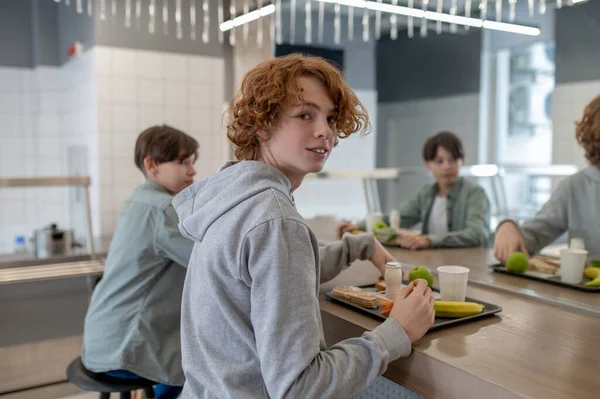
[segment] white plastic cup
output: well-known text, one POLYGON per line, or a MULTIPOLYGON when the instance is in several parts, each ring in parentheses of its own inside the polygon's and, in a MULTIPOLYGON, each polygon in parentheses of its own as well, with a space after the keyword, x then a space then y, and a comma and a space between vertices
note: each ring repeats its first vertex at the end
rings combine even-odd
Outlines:
POLYGON ((560 276, 562 282, 573 284, 578 284, 582 282, 584 273, 585 266, 587 259, 588 251, 574 248, 570 248, 568 249, 564 249, 560 251, 560 276))
POLYGON ((437 268, 439 285, 441 294, 441 299, 444 301, 464 302, 465 301, 469 269, 461 266, 441 266, 437 268))
POLYGON ((366 224, 367 232, 373 233, 373 226, 378 222, 383 222, 383 214, 379 212, 375 212, 367 215, 366 224))

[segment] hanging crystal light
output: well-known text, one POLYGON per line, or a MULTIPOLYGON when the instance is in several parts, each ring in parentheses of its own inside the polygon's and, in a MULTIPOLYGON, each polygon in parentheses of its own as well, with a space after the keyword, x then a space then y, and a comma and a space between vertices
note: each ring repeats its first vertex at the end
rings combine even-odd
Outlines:
POLYGON ((290 15, 290 43, 293 44, 295 43, 295 29, 296 23, 295 19, 296 13, 296 0, 291 0, 290 15))
MULTIPOLYGON (((443 0, 437 0, 436 7, 436 12, 439 13, 443 13, 443 0)), ((440 21, 436 21, 436 32, 437 34, 441 34, 442 32, 442 22, 440 21)))
MULTIPOLYGON (((390 38, 395 41, 398 37, 398 31, 397 18, 396 14, 392 14, 390 17, 390 23, 391 27, 390 34, 390 38)), ((396 6, 397 4, 398 6, 398 0, 392 0, 392 5, 396 6)), ((442 0, 437 0, 440 1, 442 0)))
MULTIPOLYGON (((235 26, 233 26, 229 31, 229 41, 230 45, 234 46, 236 42, 235 33, 235 26)), ((235 1, 231 1, 230 6, 230 20, 233 21, 236 17, 236 12, 235 1)))
MULTIPOLYGON (((190 40, 196 40, 196 0, 188 0, 190 1, 189 5, 190 27, 190 40)), ((203 42, 204 40, 204 26, 203 28, 203 42)))
MULTIPOLYGON (((209 0, 203 0, 203 6, 202 4, 203 14, 203 28, 202 39, 204 43, 209 43, 210 37, 210 15, 209 0)), ((194 30, 194 34, 193 41, 196 38, 195 29, 194 30)), ((195 25, 195 15, 194 17, 194 27, 195 25)))
POLYGON ((275 27, 276 43, 281 45, 282 41, 282 27, 281 23, 282 19, 281 0, 276 0, 275 19, 275 27))
POLYGON ((93 6, 92 4, 93 0, 87 0, 87 13, 88 17, 91 17, 93 12, 93 6))
POLYGON ((319 2, 318 17, 318 42, 321 43, 323 42, 324 19, 324 11, 325 3, 323 2, 319 2))
POLYGON ((78 14, 84 13, 83 12, 83 3, 82 5, 83 0, 76 0, 76 10, 78 14))
POLYGON ((340 43, 341 36, 340 9, 341 7, 339 3, 334 4, 334 43, 337 45, 341 44, 340 43))
MULTIPOLYGON (((472 0, 465 0, 465 17, 470 18, 471 16, 472 0)), ((465 27, 465 31, 468 31, 470 27, 467 24, 465 27)))
MULTIPOLYGON (((258 26, 257 29, 257 47, 262 50, 263 40, 263 18, 259 18, 257 21, 258 26)), ((263 0, 258 0, 258 8, 260 11, 263 7, 263 0)))
MULTIPOLYGON (((310 44, 312 43, 312 1, 310 0, 306 0, 305 3, 305 43, 310 44)), ((258 0, 261 2, 262 4, 262 0, 258 0)), ((350 7, 351 9, 354 7, 350 7)))
POLYGON ((481 0, 480 7, 479 5, 480 11, 481 19, 484 20, 487 18, 487 0, 481 0))
MULTIPOLYGON (((223 0, 218 0, 218 8, 217 10, 218 14, 217 19, 218 17, 218 26, 220 27, 221 25, 224 21, 224 11, 223 0)), ((220 30, 222 29, 218 29, 218 39, 221 44, 224 42, 224 35, 223 31, 220 30)))
POLYGON ((136 0, 135 9, 136 27, 138 29, 140 29, 141 12, 142 8, 141 0, 136 0))
POLYGON ((540 14, 544 15, 546 11, 546 1, 544 0, 540 0, 539 5, 539 10, 540 14))
MULTIPOLYGON (((375 36, 376 40, 379 40, 381 36, 381 12, 380 10, 376 10, 375 17, 375 36)), ((377 0, 378 3, 382 3, 382 0, 377 0)))
POLYGON ((354 7, 352 6, 348 6, 348 41, 353 41, 354 35, 354 7))
POLYGON ((150 34, 154 34, 155 32, 155 20, 156 14, 155 16, 156 10, 156 0, 150 0, 149 5, 149 17, 148 30, 150 34))
POLYGON ((169 17, 168 4, 168 0, 163 0, 162 7, 162 15, 163 29, 163 33, 164 35, 168 35, 168 30, 169 32, 168 25, 169 17))
MULTIPOLYGON (((249 23, 245 23, 243 26, 243 39, 244 43, 247 43, 249 32, 249 23)), ((249 13, 249 7, 248 0, 244 0, 243 8, 243 12, 245 15, 249 13)))
MULTIPOLYGON (((422 38, 427 36, 428 24, 427 20, 424 16, 421 20, 420 34, 422 38)), ((428 4, 429 0, 422 0, 422 10, 426 12, 428 8, 428 4)))
POLYGON ((100 18, 102 21, 106 20, 106 0, 100 0, 100 18))
POLYGON ((509 0, 509 21, 512 22, 515 20, 516 14, 516 4, 517 0, 509 0))
POLYGON ((125 25, 128 29, 131 25, 131 0, 126 0, 125 3, 125 25))
POLYGON ((531 17, 533 16, 535 11, 534 0, 528 0, 528 2, 529 16, 531 17))
MULTIPOLYGON (((455 16, 457 15, 457 11, 458 7, 457 4, 457 0, 452 0, 451 6, 449 11, 450 15, 455 16)), ((456 33, 457 29, 457 27, 456 23, 451 23, 450 27, 450 31, 453 33, 456 33)))
POLYGON ((370 31, 369 22, 369 10, 365 7, 363 11, 363 18, 362 22, 363 28, 363 41, 368 42, 369 40, 369 29, 370 31))
POLYGON ((496 20, 497 22, 501 22, 502 18, 502 11, 503 5, 502 0, 496 0, 495 7, 496 16, 496 20))
MULTIPOLYGON (((407 29, 409 39, 410 37, 411 39, 414 35, 414 21, 412 16, 408 16, 407 29)), ((411 10, 414 6, 414 0, 408 0, 408 6, 411 10)))
POLYGON ((182 5, 181 0, 176 0, 175 16, 176 26, 176 36, 179 41, 183 38, 182 21, 181 13, 182 11, 182 5))
MULTIPOLYGON (((202 39, 204 43, 208 43, 210 39, 210 15, 209 0, 203 0, 203 6, 202 4, 203 14, 203 28, 202 39)), ((195 30, 196 22, 196 18, 194 14, 194 29, 193 40, 197 39, 196 38, 196 28, 195 30)))

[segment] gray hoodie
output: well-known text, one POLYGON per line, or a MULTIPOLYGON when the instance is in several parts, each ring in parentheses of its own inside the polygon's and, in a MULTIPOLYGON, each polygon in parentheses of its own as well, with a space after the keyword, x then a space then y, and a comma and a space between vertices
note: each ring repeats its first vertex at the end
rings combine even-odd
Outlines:
POLYGON ((187 398, 349 398, 361 392, 385 371, 390 361, 410 354, 411 346, 407 336, 396 320, 390 319, 361 337, 349 339, 326 349, 318 300, 320 282, 332 278, 356 259, 369 259, 374 251, 373 237, 369 235, 357 236, 346 235, 343 240, 320 248, 314 235, 295 208, 290 181, 278 170, 261 162, 245 161, 230 166, 181 192, 173 202, 179 216, 181 233, 195 242, 186 277, 182 305, 182 358, 186 381, 182 397, 187 398))
POLYGON ((600 168, 596 166, 590 166, 561 181, 547 202, 533 219, 526 221, 521 228, 525 244, 531 255, 538 253, 544 247, 550 244, 565 232, 569 232, 569 238, 583 238, 589 254, 588 259, 600 259, 600 238, 597 233, 600 229, 600 168))

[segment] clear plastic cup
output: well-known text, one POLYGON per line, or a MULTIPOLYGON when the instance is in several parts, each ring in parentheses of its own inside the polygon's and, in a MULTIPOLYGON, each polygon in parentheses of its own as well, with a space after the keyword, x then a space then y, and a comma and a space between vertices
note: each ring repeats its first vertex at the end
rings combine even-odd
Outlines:
POLYGON ((469 269, 465 267, 451 265, 453 266, 441 266, 437 268, 439 285, 441 294, 441 299, 444 301, 464 302, 465 301, 469 269))

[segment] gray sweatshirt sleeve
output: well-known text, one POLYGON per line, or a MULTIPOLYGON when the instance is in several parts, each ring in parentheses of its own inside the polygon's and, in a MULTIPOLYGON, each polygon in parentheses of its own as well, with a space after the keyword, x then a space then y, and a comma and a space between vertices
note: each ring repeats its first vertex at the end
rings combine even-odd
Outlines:
POLYGON ((170 205, 163 211, 158 211, 156 218, 156 225, 154 241, 157 253, 164 257, 169 259, 182 266, 187 268, 191 255, 194 243, 193 241, 183 236, 178 227, 178 219, 173 207, 170 205))
POLYGON ((457 247, 483 246, 486 244, 489 233, 490 207, 490 203, 484 190, 480 186, 468 197, 466 220, 466 225, 464 229, 441 234, 432 234, 427 236, 431 242, 432 248, 437 248, 444 247, 448 248, 457 247))
POLYGON ((526 221, 521 227, 524 242, 527 249, 531 255, 538 253, 541 249, 550 244, 568 229, 568 210, 569 192, 570 188, 568 178, 560 182, 550 198, 533 219, 526 221))
POLYGON ((251 280, 251 320, 263 379, 269 396, 273 398, 350 398, 360 393, 385 371, 389 362, 401 356, 409 356, 411 349, 411 344, 405 332, 395 320, 389 319, 371 332, 366 332, 362 337, 345 340, 325 351, 318 299, 317 263, 318 245, 304 224, 296 220, 276 219, 254 228, 244 239, 243 251, 251 280))
POLYGON ((374 251, 374 236, 371 234, 361 234, 359 235, 345 234, 341 240, 333 242, 323 246, 319 246, 320 259, 321 263, 320 282, 323 283, 334 278, 343 270, 356 260, 366 260, 372 258, 374 251))

